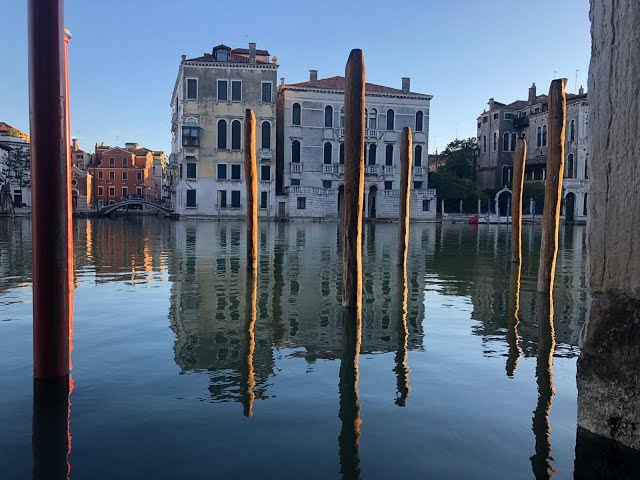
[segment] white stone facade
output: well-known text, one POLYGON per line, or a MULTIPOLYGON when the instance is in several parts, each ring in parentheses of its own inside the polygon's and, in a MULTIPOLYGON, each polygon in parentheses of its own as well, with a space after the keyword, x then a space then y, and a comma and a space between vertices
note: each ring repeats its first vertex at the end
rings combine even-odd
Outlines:
MULTIPOLYGON (((312 70, 309 82, 280 86, 278 96, 278 198, 277 217, 292 218, 340 219, 344 171, 344 77, 317 79, 317 72, 312 70)), ((428 143, 430 95, 410 92, 409 79, 403 79, 403 89, 396 89, 367 83, 366 102, 364 218, 397 220, 400 182, 400 141, 403 128, 408 126, 413 130, 414 162, 411 195, 410 219, 415 220, 436 220, 436 191, 427 189, 428 175, 428 143)))
POLYGON ((172 112, 172 145, 169 168, 173 171, 170 189, 175 213, 186 216, 208 216, 222 218, 244 218, 246 214, 246 185, 244 179, 244 119, 246 109, 252 109, 256 117, 258 191, 259 216, 270 218, 275 215, 275 136, 277 63, 265 50, 256 50, 255 44, 250 44, 248 49, 234 49, 221 45, 200 57, 189 59, 182 57, 171 101, 172 112))

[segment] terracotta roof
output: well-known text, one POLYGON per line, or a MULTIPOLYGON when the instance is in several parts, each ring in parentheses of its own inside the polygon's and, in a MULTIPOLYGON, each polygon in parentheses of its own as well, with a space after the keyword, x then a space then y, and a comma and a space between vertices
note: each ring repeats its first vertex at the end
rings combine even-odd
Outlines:
MULTIPOLYGON (((219 63, 250 63, 249 57, 235 53, 233 51, 229 53, 227 62, 217 62, 212 54, 206 53, 199 57, 197 57, 186 59, 186 61, 206 62, 219 63)), ((255 63, 260 64, 269 64, 271 63, 263 60, 257 59, 255 63)))
MULTIPOLYGON (((344 91, 345 87, 345 77, 339 76, 326 78, 317 80, 317 86, 312 87, 309 81, 284 85, 286 87, 315 88, 327 90, 333 90, 344 91)), ((370 83, 366 83, 366 93, 382 93, 403 94, 407 94, 400 89, 399 89, 370 83)), ((414 92, 409 92, 408 94, 428 97, 428 95, 414 92)))
POLYGON ((6 135, 10 132, 8 131, 13 130, 18 133, 17 138, 23 138, 28 139, 30 135, 4 122, 0 122, 0 134, 6 135))
POLYGON ((131 151, 137 155, 145 155, 150 152, 151 152, 151 150, 144 147, 141 147, 136 149, 130 150, 131 151))
POLYGON ((528 102, 523 100, 518 100, 516 101, 511 103, 507 105, 506 104, 506 108, 517 110, 523 109, 527 107, 528 106, 528 102))
MULTIPOLYGON (((249 55, 250 53, 249 49, 241 48, 236 48, 232 50, 231 49, 231 53, 235 53, 240 54, 249 55)), ((265 50, 259 50, 259 49, 255 52, 257 56, 270 56, 269 52, 265 50)))

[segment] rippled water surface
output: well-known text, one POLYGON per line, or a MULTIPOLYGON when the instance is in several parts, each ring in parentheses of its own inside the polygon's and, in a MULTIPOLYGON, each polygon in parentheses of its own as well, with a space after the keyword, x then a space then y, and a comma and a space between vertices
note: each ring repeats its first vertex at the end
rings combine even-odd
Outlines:
MULTIPOLYGON (((549 324, 549 306, 541 305, 535 293, 540 235, 538 227, 523 227, 523 262, 519 289, 509 262, 509 230, 508 226, 411 224, 405 320, 402 281, 396 269, 397 224, 365 224, 363 241, 364 289, 361 352, 354 366, 343 340, 341 297, 341 228, 333 223, 274 223, 260 225, 256 309, 252 312, 253 284, 246 272, 244 223, 169 221, 148 217, 111 219, 75 220, 75 311, 73 349, 73 390, 70 399, 68 460, 71 478, 337 478, 488 478, 523 479, 573 476, 576 438, 576 367, 578 335, 586 315, 584 228, 562 227, 552 311, 554 329, 549 324)), ((0 218, 0 478, 29 478, 38 456, 32 448, 33 408, 30 220, 0 218)))

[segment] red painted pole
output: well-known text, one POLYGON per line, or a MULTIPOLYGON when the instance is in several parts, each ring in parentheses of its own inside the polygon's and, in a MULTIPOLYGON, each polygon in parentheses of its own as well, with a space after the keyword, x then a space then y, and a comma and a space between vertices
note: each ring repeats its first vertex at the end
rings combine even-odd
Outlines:
POLYGON ((72 251, 70 199, 69 146, 67 142, 66 85, 64 74, 64 59, 63 0, 28 0, 30 120, 31 148, 33 273, 33 309, 34 375, 35 379, 50 379, 69 375, 69 332, 72 315, 72 251))

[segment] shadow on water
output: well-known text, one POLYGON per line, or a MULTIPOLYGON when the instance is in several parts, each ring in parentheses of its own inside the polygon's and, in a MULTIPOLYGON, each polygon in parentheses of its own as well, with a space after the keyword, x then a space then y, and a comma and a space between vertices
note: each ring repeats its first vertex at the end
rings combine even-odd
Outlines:
POLYGON ((406 266, 400 266, 398 269, 398 297, 397 328, 398 348, 395 357, 395 366, 394 371, 396 374, 397 394, 395 404, 401 407, 406 406, 406 402, 410 391, 409 382, 409 369, 407 365, 409 331, 407 326, 408 302, 408 291, 406 266))

